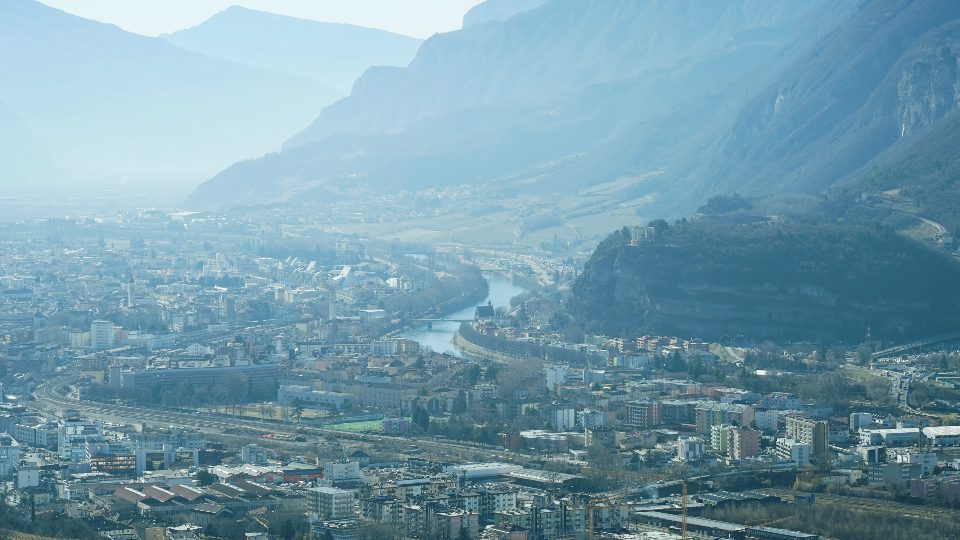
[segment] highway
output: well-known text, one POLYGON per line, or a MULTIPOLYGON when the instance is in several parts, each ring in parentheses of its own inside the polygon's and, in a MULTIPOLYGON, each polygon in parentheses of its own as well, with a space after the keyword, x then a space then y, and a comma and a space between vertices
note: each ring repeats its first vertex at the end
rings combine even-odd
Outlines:
POLYGON ((293 424, 192 412, 165 410, 147 407, 110 404, 81 400, 63 393, 59 389, 75 385, 80 379, 79 375, 52 378, 38 386, 33 392, 38 404, 49 411, 77 410, 91 419, 129 424, 144 423, 157 426, 195 429, 204 433, 241 442, 256 443, 263 446, 275 446, 285 450, 306 449, 319 442, 351 443, 355 445, 381 451, 385 450, 466 461, 495 461, 524 462, 528 460, 526 456, 494 447, 422 437, 416 438, 398 437, 303 426, 302 431, 309 441, 297 443, 260 437, 266 433, 296 435, 298 427, 293 424))
POLYGON ((922 340, 917 341, 874 352, 871 356, 874 360, 896 356, 900 355, 911 350, 952 341, 960 340, 960 332, 936 336, 922 340))
POLYGON ((670 492, 678 493, 681 486, 685 481, 689 484, 744 475, 752 475, 764 473, 778 472, 786 469, 780 468, 765 468, 763 469, 751 469, 731 471, 719 473, 707 473, 690 476, 641 485, 636 485, 605 492, 597 496, 612 500, 616 500, 641 496, 649 498, 651 493, 660 496, 659 492, 663 490, 670 492))

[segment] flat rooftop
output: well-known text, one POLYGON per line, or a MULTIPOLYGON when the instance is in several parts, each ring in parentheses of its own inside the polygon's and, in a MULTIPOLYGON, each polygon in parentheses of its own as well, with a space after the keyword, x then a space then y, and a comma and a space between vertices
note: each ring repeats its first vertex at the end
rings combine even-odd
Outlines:
MULTIPOLYGON (((688 515, 687 520, 688 525, 722 531, 729 533, 741 533, 748 528, 744 525, 689 516, 688 515)), ((660 521, 681 524, 683 518, 679 515, 652 511, 650 512, 639 512, 635 514, 638 516, 647 517, 660 521)))
POLYGON ((960 426, 937 426, 931 427, 923 428, 924 435, 929 436, 941 436, 960 435, 960 426))
POLYGON ((506 475, 510 478, 534 482, 559 484, 580 478, 580 476, 571 474, 557 472, 528 469, 513 471, 506 475))

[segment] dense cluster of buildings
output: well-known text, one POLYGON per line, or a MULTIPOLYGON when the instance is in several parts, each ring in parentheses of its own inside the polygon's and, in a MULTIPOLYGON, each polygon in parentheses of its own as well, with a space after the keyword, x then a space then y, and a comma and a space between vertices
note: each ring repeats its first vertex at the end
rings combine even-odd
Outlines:
MULTIPOLYGON (((146 212, 109 222, 66 221, 45 242, 16 237, 0 248, 0 477, 11 485, 9 504, 47 515, 83 519, 102 536, 116 539, 230 537, 241 529, 256 538, 274 536, 281 520, 314 539, 353 540, 372 531, 399 531, 413 539, 555 540, 654 528, 667 535, 678 519, 680 478, 706 478, 719 471, 749 486, 752 473, 791 478, 798 485, 814 476, 832 489, 903 493, 928 502, 954 504, 960 501, 960 463, 950 455, 960 443, 960 429, 922 414, 883 415, 872 404, 838 415, 830 404, 726 376, 748 369, 706 342, 645 335, 631 340, 592 336, 572 345, 532 297, 506 310, 480 305, 467 335, 468 357, 434 353, 401 336, 402 325, 437 307, 473 298, 468 290, 435 296, 457 277, 435 267, 434 257, 409 257, 402 246, 389 255, 367 256, 362 241, 339 237, 307 250, 272 245, 285 231, 251 221, 146 212), (105 407, 166 408, 223 421, 231 414, 284 433, 249 428, 205 432, 139 423, 116 424, 34 403, 39 385, 52 378, 68 387, 54 390, 60 397, 105 407), (466 449, 495 460, 470 463, 456 452, 466 449), (432 439, 431 446, 408 446, 413 439, 432 439)), ((690 529, 737 538, 816 538, 809 534, 695 518, 690 529)), ((782 504, 767 494, 716 490, 704 483, 688 509, 741 504, 782 504)), ((651 232, 640 227, 631 233, 639 243, 651 232)))
MULTIPOLYGON (((363 246, 352 239, 334 238, 309 250, 311 258, 260 256, 256 248, 277 233, 254 222, 217 217, 143 212, 109 219, 41 221, 24 228, 23 239, 14 237, 0 249, 0 353, 8 366, 30 365, 34 369, 13 371, 52 371, 69 359, 79 363, 84 374, 126 396, 151 401, 184 401, 183 385, 204 386, 233 377, 245 380, 249 394, 274 398, 281 363, 296 358, 301 364, 327 354, 392 354, 399 348, 416 353, 416 343, 379 339, 402 319, 452 299, 436 295, 430 285, 448 279, 450 274, 411 264, 400 254, 396 260, 366 258, 363 246), (32 239, 38 231, 56 230, 45 242, 32 239)), ((208 396, 187 396, 196 400, 208 396)))

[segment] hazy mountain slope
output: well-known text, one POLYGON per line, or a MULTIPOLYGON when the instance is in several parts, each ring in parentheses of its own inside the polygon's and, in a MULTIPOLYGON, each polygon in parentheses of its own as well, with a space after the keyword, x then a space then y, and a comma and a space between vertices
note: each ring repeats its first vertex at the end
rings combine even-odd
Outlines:
POLYGON ((63 170, 71 177, 108 179, 125 177, 147 180, 201 178, 244 156, 256 155, 278 146, 284 136, 301 126, 330 100, 329 94, 310 80, 277 74, 184 51, 160 39, 142 37, 105 24, 79 18, 30 0, 4 0, 0 5, 0 98, 31 128, 63 170))
POLYGON ((575 2, 556 0, 502 22, 477 25, 428 39, 408 68, 373 68, 357 81, 351 96, 326 108, 309 128, 290 140, 281 153, 231 167, 200 188, 190 202, 206 205, 227 195, 245 194, 252 199, 272 198, 325 183, 394 188, 499 182, 505 191, 556 189, 600 183, 632 172, 640 160, 661 165, 664 149, 658 131, 666 130, 684 146, 693 146, 690 140, 713 140, 698 127, 715 124, 757 84, 749 79, 768 73, 768 63, 794 50, 797 39, 809 39, 813 11, 825 11, 830 16, 816 24, 832 24, 837 15, 827 2, 739 2, 691 4, 664 0, 575 2), (558 182, 541 181, 544 173, 560 174, 586 163, 587 168, 558 182), (626 138, 638 134, 657 148, 636 150, 634 143, 626 138), (588 159, 603 152, 615 159, 588 159))
POLYGON ((503 21, 517 14, 529 11, 543 4, 547 0, 487 0, 470 9, 464 16, 462 26, 467 27, 488 22, 492 22, 503 21))
POLYGON ((0 101, 0 185, 9 185, 33 179, 40 179, 49 177, 55 174, 56 170, 45 150, 26 125, 9 110, 4 104, 0 101))
POLYGON ((453 111, 505 103, 544 104, 590 85, 630 80, 651 71, 711 55, 729 45, 748 44, 748 39, 763 40, 765 30, 809 8, 810 3, 745 0, 727 3, 688 3, 659 0, 591 0, 583 1, 555 0, 531 11, 519 14, 502 23, 476 26, 427 39, 408 69, 371 69, 357 82, 351 96, 325 109, 312 126, 289 141, 287 147, 319 140, 336 133, 369 133, 403 128, 416 121, 453 111))
POLYGON ((865 168, 838 185, 836 189, 845 191, 849 194, 856 194, 860 203, 917 215, 940 222, 953 235, 960 233, 960 151, 960 109, 953 108, 944 118, 917 134, 903 138, 880 154, 865 168))
POLYGON ((862 3, 849 22, 828 33, 809 56, 784 69, 776 82, 765 89, 740 113, 737 123, 711 153, 719 158, 709 161, 702 176, 701 190, 710 193, 773 193, 787 191, 818 191, 855 172, 899 140, 917 136, 955 108, 958 101, 958 21, 960 6, 957 2, 886 0, 862 3))
POLYGON ((406 66, 415 55, 422 40, 385 31, 349 25, 311 21, 234 6, 215 15, 198 26, 161 37, 179 47, 213 57, 250 65, 266 70, 310 78, 343 94, 348 94, 353 83, 368 67, 376 65, 406 66))

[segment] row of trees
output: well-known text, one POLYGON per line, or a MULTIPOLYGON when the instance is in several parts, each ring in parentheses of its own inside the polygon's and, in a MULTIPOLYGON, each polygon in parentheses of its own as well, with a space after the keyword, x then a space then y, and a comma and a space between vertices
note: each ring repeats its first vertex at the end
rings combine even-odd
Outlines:
POLYGON ((949 409, 960 403, 960 390, 930 382, 915 381, 910 384, 909 400, 911 405, 921 408, 938 409, 938 408, 949 409))
POLYGON ((17 532, 52 538, 68 538, 82 540, 93 540, 99 538, 82 519, 71 518, 63 514, 38 516, 32 499, 28 497, 21 497, 20 506, 15 507, 8 504, 8 495, 5 490, 0 496, 0 539, 4 540, 15 537, 11 532, 17 532))
POLYGON ((421 280, 424 284, 424 289, 417 291, 405 292, 388 296, 381 301, 382 308, 388 312, 414 316, 422 316, 433 312, 448 311, 474 303, 484 297, 488 291, 487 282, 477 267, 460 264, 447 264, 443 266, 444 275, 440 279, 434 272, 407 265, 402 272, 411 278, 421 280))
MULTIPOLYGON (((172 387, 164 387, 158 384, 144 385, 136 389, 130 397, 143 404, 158 405, 165 408, 183 408, 214 405, 219 406, 230 406, 239 405, 257 399, 274 399, 276 388, 264 388, 257 390, 252 388, 247 377, 240 373, 233 373, 222 378, 213 385, 183 381, 172 387)), ((91 383, 86 388, 86 398, 101 401, 108 401, 122 396, 106 385, 91 383)))
POLYGON ((736 385, 745 389, 763 394, 778 391, 793 393, 805 401, 812 401, 828 403, 833 407, 835 414, 848 414, 852 402, 861 401, 869 401, 877 412, 895 412, 896 405, 892 399, 889 380, 876 378, 862 382, 854 379, 841 372, 830 372, 790 373, 775 377, 755 375, 753 371, 748 369, 742 369, 736 376, 736 385))
POLYGON ((459 330, 460 335, 469 342, 485 349, 510 356, 544 358, 552 361, 579 364, 586 363, 587 358, 582 351, 542 345, 536 343, 516 341, 493 335, 478 333, 470 323, 462 323, 459 330))
MULTIPOLYGON (((183 382, 173 387, 162 390, 156 386, 138 389, 137 400, 146 403, 158 404, 164 407, 183 407, 207 405, 236 405, 247 402, 251 397, 251 390, 249 382, 246 376, 235 372, 224 377, 211 386, 206 384, 198 384, 191 382, 183 382)), ((271 397, 262 392, 263 397, 271 397)))

